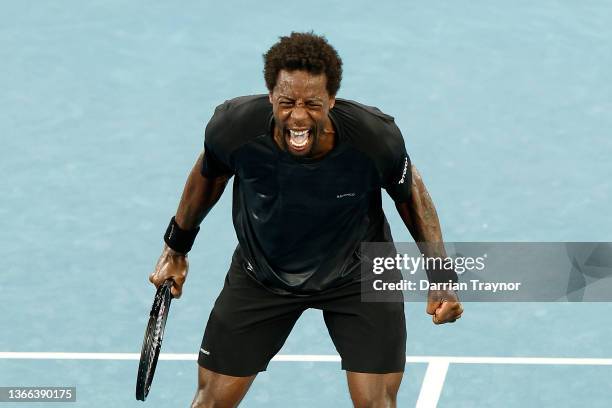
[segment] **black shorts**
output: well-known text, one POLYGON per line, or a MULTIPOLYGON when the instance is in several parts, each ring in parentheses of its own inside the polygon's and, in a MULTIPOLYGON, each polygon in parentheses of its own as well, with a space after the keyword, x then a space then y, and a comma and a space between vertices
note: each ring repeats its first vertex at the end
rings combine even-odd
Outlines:
POLYGON ((355 372, 370 373, 383 373, 402 372, 405 366, 406 330, 403 302, 390 302, 368 303, 361 301, 361 284, 357 282, 319 294, 305 297, 277 295, 267 290, 247 274, 241 267, 239 257, 235 254, 220 294, 210 315, 203 338, 198 360, 200 366, 221 374, 233 376, 249 376, 265 370, 272 357, 280 350, 297 320, 305 309, 312 308, 322 310, 325 323, 335 346, 342 359, 342 369, 355 372))

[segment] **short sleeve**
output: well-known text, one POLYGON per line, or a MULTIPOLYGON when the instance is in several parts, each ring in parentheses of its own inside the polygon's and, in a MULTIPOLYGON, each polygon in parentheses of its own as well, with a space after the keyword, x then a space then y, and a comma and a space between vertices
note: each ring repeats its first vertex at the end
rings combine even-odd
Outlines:
POLYGON ((212 149, 208 147, 205 142, 204 154, 204 158, 201 169, 201 173, 203 177, 210 178, 215 178, 223 176, 229 176, 233 175, 233 171, 226 165, 222 161, 217 158, 212 149))
POLYGON ((230 131, 229 123, 227 123, 227 114, 226 103, 217 107, 205 130, 204 158, 201 170, 202 177, 213 178, 224 176, 230 176, 234 174, 230 162, 229 147, 227 142, 230 131))
POLYGON ((391 198, 396 202, 405 202, 409 201, 411 194, 412 175, 411 168, 411 162, 402 140, 401 148, 396 148, 392 154, 392 157, 385 163, 388 165, 383 174, 383 186, 391 198))

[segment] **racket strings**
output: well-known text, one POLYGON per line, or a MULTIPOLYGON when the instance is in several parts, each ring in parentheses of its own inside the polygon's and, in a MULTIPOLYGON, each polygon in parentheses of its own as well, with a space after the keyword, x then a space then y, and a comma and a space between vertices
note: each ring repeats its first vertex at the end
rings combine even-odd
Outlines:
POLYGON ((172 297, 170 290, 171 285, 171 281, 166 281, 157 291, 150 314, 145 334, 138 373, 136 395, 137 399, 144 401, 150 389, 154 375, 157 362, 159 356, 163 338, 169 309, 172 297))

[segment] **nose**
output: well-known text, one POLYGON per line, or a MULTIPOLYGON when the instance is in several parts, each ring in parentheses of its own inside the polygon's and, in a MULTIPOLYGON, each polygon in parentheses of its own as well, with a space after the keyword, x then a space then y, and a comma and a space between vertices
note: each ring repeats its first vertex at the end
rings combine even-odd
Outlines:
POLYGON ((308 117, 308 116, 307 112, 305 108, 301 106, 297 106, 292 110, 291 114, 291 118, 294 123, 298 126, 300 126, 302 122, 306 121, 308 117))

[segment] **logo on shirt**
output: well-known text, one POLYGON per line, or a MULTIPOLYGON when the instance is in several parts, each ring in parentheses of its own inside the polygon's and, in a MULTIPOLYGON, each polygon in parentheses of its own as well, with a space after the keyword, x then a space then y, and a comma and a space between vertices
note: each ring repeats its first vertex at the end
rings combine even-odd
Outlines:
POLYGON ((202 348, 200 350, 203 354, 208 355, 210 355, 210 352, 209 351, 202 348))
POLYGON ((408 169, 408 158, 406 157, 404 162, 404 166, 402 176, 398 183, 399 184, 403 184, 405 181, 408 169))
POLYGON ((357 194, 353 193, 346 193, 342 194, 338 194, 336 198, 338 199, 346 197, 353 197, 357 194))

